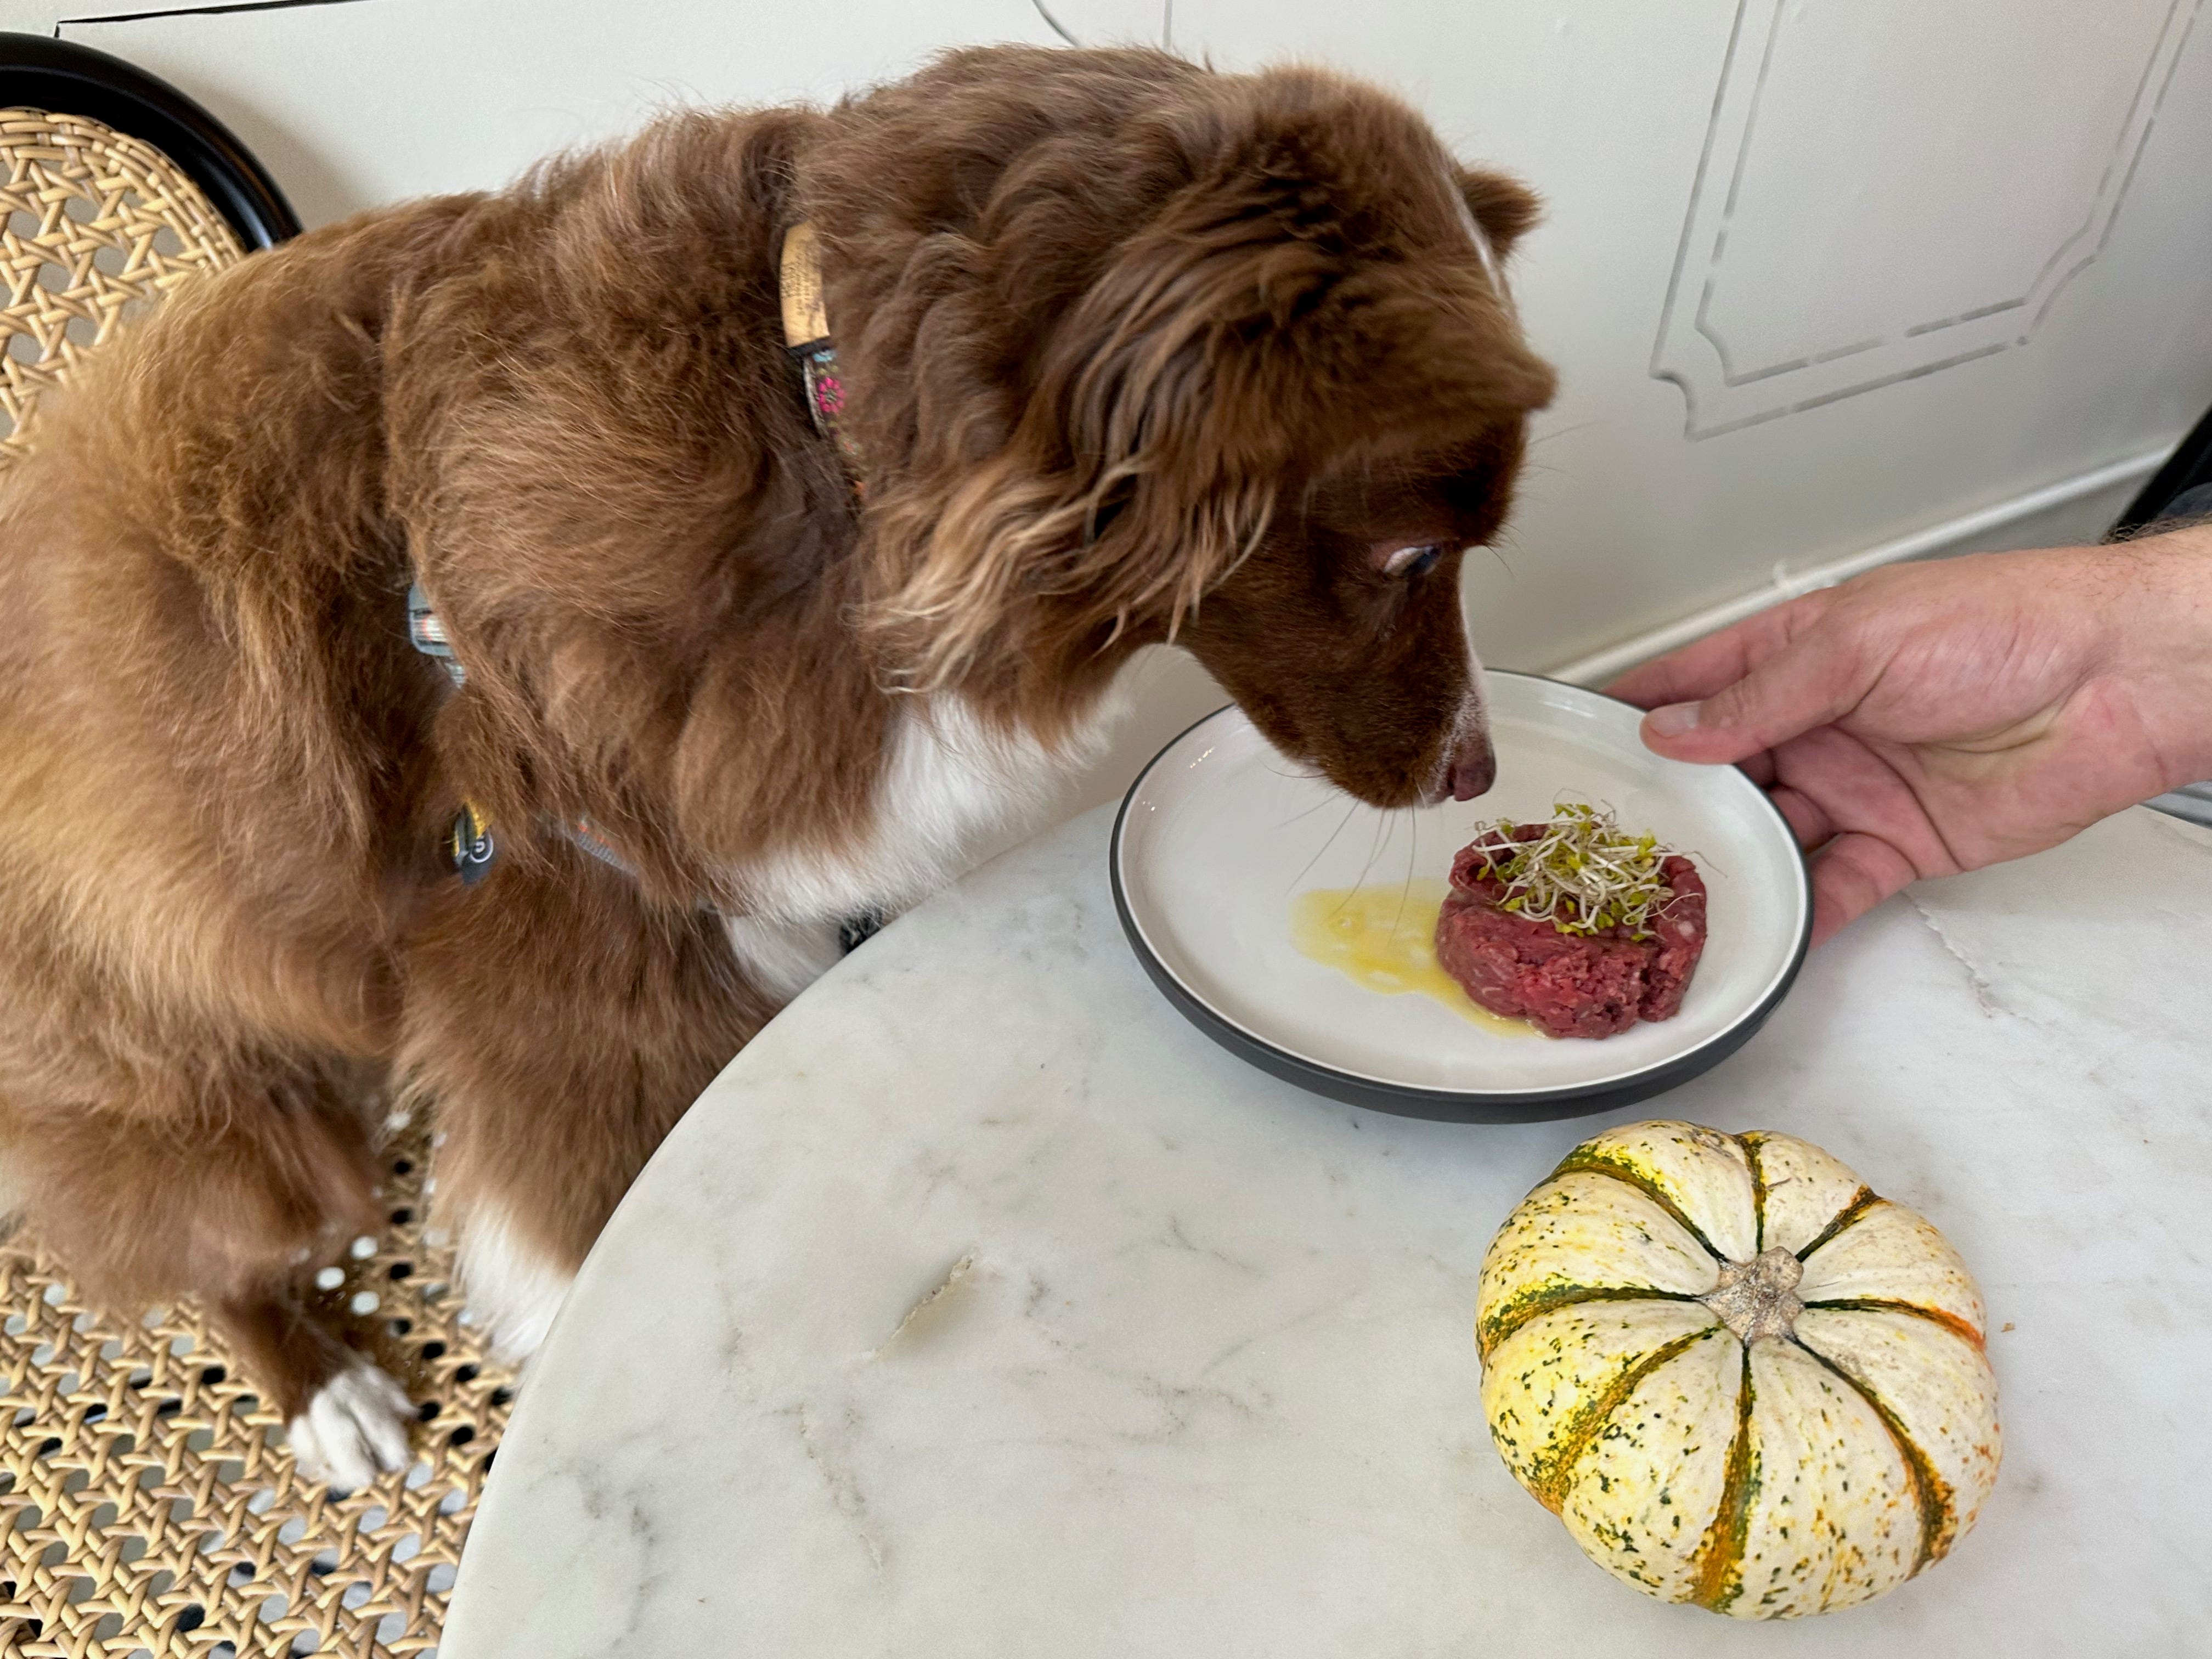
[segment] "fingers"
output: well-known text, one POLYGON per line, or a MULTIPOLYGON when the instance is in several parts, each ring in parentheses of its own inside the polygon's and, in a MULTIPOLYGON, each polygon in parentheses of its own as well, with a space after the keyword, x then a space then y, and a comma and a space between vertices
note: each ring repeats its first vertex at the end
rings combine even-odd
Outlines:
POLYGON ((1815 626, 1753 665, 1742 677, 1696 702, 1666 704, 1645 715, 1642 734, 1648 748, 1672 758, 1701 763, 1734 763, 1832 722, 1853 709, 1876 676, 1855 639, 1815 626))
POLYGON ((1772 608, 1632 670, 1603 688, 1607 694, 1645 709, 1703 699, 1744 677, 1756 663, 1783 647, 1817 608, 1808 600, 1826 599, 1820 594, 1772 608))
POLYGON ((1828 811, 1813 798, 1787 785, 1778 785, 1768 789, 1769 796, 1791 828, 1801 848, 1809 851, 1832 838, 1837 830, 1828 811))
POLYGON ((1833 621, 1836 593, 1825 590, 1776 606, 1632 672, 1607 687, 1610 694, 1650 710, 1642 730, 1646 746, 1668 757, 1703 763, 1737 763, 1850 711, 1875 677, 1852 631, 1833 621))
POLYGON ((1817 946, 1914 879, 1917 872, 1902 852, 1877 837, 1856 831, 1837 836, 1811 862, 1814 903, 1812 943, 1817 946))

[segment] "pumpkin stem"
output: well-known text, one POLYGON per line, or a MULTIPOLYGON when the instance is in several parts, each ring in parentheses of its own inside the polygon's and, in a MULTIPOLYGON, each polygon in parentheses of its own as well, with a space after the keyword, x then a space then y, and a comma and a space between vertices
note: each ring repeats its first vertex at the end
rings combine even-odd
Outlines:
POLYGON ((1745 1262, 1727 1262, 1721 1265, 1717 1289, 1701 1299, 1746 1346, 1761 1337, 1788 1337, 1805 1305, 1794 1292, 1802 1276, 1802 1264, 1794 1253, 1777 1246, 1745 1262))

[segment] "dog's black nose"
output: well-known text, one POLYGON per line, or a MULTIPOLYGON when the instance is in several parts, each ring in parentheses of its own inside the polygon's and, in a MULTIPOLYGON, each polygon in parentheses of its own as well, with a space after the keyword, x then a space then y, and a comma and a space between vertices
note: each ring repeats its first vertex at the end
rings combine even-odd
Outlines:
POLYGON ((1495 756, 1486 734, 1480 734, 1463 739, 1452 758, 1448 780, 1453 799, 1464 803, 1486 793, 1497 777, 1495 756))

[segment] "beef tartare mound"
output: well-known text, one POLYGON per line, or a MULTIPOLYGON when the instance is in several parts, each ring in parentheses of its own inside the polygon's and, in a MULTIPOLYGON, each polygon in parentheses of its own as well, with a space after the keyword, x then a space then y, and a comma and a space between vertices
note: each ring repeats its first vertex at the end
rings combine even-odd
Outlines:
POLYGON ((1549 824, 1490 826, 1456 856, 1435 935, 1438 963, 1479 1006, 1500 1015, 1527 1019, 1550 1036, 1602 1038, 1644 1020, 1664 1020, 1678 1012, 1706 939, 1706 890, 1691 860, 1640 839, 1621 837, 1608 817, 1586 807, 1570 807, 1549 824))

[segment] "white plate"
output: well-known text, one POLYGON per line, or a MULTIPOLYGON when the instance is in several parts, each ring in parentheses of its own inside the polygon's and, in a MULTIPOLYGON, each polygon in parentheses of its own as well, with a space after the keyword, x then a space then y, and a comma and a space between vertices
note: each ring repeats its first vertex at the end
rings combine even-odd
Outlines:
POLYGON ((1297 775, 1233 707, 1207 717, 1170 744, 1131 787, 1115 827, 1110 855, 1116 904, 1139 960, 1172 1002, 1215 1039, 1265 1069, 1333 1097, 1419 1116, 1494 1121, 1574 1115, 1646 1098, 1710 1067, 1747 1040, 1788 990, 1809 943, 1812 894, 1794 836, 1763 793, 1735 768, 1694 767, 1653 756, 1638 738, 1640 711, 1596 692, 1530 676, 1492 672, 1487 678, 1498 780, 1478 801, 1387 813, 1358 804, 1325 783, 1297 775), (1299 952, 1291 941, 1290 908, 1300 891, 1422 879, 1441 882, 1478 820, 1546 818, 1565 799, 1609 805, 1623 824, 1693 856, 1710 892, 1708 942, 1679 1015, 1597 1041, 1497 1034, 1425 995, 1378 994, 1299 952))

